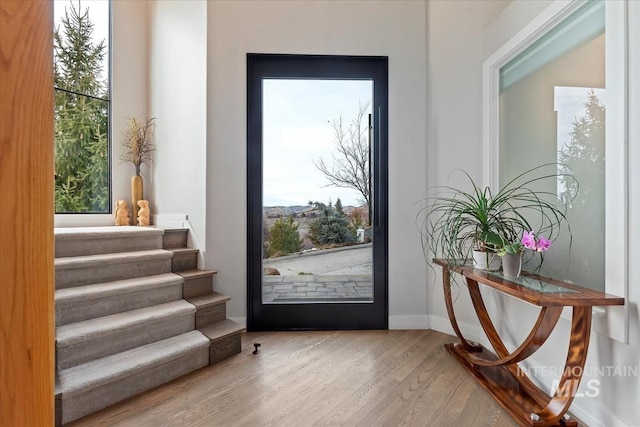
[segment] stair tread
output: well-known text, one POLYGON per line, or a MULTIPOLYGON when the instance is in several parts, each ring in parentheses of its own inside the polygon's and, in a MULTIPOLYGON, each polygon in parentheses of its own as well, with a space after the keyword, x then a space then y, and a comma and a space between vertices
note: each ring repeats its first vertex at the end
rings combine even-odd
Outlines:
POLYGON ((229 319, 226 319, 221 321, 213 323, 204 327, 200 328, 199 331, 201 332, 212 341, 227 337, 228 336, 233 334, 242 332, 246 330, 242 325, 229 319))
POLYGON ((194 248, 171 248, 166 250, 175 253, 173 254, 192 253, 198 253, 199 251, 198 249, 194 248))
POLYGON ((93 388, 115 381, 137 371, 155 366, 168 361, 173 360, 190 351, 209 346, 209 341, 200 331, 194 330, 169 338, 89 362, 63 370, 59 372, 60 387, 65 398, 81 392, 86 389, 93 388))
POLYGON ((55 292, 55 299, 56 303, 64 303, 70 301, 79 299, 86 300, 96 299, 124 293, 135 292, 147 289, 151 290, 160 286, 180 283, 185 280, 173 273, 164 273, 162 274, 126 279, 109 282, 58 289, 55 292))
POLYGON ((135 262, 140 262, 150 259, 165 258, 170 259, 173 255, 171 251, 162 249, 149 250, 126 252, 120 252, 104 254, 81 256, 63 257, 55 259, 55 269, 59 270, 90 267, 94 265, 98 265, 107 262, 113 263, 118 261, 135 262))
POLYGON ((232 299, 228 296, 223 295, 216 292, 212 292, 212 293, 205 295, 188 298, 186 300, 193 304, 198 308, 201 308, 217 304, 223 303, 232 299))
POLYGON ((217 274, 217 270, 203 270, 195 269, 193 270, 187 270, 175 272, 175 274, 177 274, 186 279, 206 276, 213 275, 217 274))
POLYGON ((55 238, 59 240, 70 240, 83 239, 90 240, 104 238, 118 238, 131 236, 135 237, 148 236, 163 236, 164 230, 152 227, 124 226, 106 226, 104 227, 81 227, 55 228, 54 231, 55 238))
POLYGON ((191 313, 195 313, 196 310, 194 306, 184 300, 178 300, 170 302, 129 311, 60 326, 56 327, 56 338, 58 348, 116 333, 121 330, 142 322, 144 322, 150 325, 176 315, 191 313))

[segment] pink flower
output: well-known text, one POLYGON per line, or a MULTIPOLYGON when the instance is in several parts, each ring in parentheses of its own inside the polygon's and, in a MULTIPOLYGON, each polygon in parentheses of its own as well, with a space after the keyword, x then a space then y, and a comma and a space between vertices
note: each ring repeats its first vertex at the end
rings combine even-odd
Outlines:
POLYGON ((529 232, 525 231, 523 236, 521 240, 521 242, 525 248, 533 250, 536 250, 536 243, 535 236, 533 231, 529 232))
POLYGON ((540 237, 536 246, 536 250, 539 252, 543 252, 548 250, 552 242, 544 237, 540 237))

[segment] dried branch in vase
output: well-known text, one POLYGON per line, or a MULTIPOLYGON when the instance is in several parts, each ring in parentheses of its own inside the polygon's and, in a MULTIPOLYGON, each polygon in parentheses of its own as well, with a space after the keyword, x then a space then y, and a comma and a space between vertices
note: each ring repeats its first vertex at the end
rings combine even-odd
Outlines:
POLYGON ((131 162, 135 167, 136 175, 140 175, 140 169, 142 164, 148 165, 151 161, 151 154, 156 148, 152 141, 152 138, 155 125, 155 118, 147 118, 140 120, 134 116, 129 118, 128 127, 123 133, 124 138, 122 144, 123 152, 120 158, 122 161, 131 162))

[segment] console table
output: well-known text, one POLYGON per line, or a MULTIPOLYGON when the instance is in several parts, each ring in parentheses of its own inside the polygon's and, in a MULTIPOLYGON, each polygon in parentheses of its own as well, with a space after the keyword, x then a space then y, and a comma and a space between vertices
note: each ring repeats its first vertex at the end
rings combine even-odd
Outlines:
POLYGON ((435 259, 434 262, 442 267, 445 303, 450 321, 460 343, 445 344, 445 348, 492 396, 521 426, 558 426, 577 427, 578 423, 566 414, 580 383, 588 350, 593 306, 623 305, 625 299, 538 275, 524 273, 520 278, 505 278, 498 273, 475 269, 471 265, 453 266, 443 259, 435 259), (517 363, 532 355, 546 340, 556 325, 565 306, 572 306, 571 333, 565 367, 562 373, 557 390, 551 397, 533 383, 517 363), (505 346, 488 314, 479 287, 479 283, 542 308, 529 334, 521 345, 510 353, 505 346), (464 339, 456 320, 451 292, 451 272, 461 274, 465 278, 474 308, 484 331, 496 354, 494 354, 477 343, 464 339))

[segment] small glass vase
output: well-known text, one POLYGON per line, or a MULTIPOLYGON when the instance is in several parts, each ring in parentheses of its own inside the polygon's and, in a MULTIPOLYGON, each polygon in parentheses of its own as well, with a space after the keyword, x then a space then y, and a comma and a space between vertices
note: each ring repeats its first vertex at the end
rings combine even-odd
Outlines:
POLYGON ((502 268, 504 276, 510 278, 516 278, 520 277, 521 273, 522 263, 522 253, 512 254, 506 253, 502 258, 502 268))

